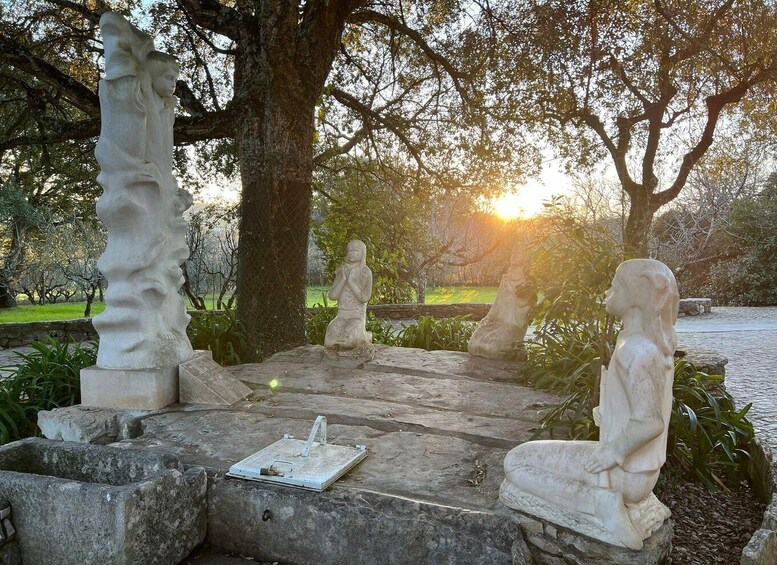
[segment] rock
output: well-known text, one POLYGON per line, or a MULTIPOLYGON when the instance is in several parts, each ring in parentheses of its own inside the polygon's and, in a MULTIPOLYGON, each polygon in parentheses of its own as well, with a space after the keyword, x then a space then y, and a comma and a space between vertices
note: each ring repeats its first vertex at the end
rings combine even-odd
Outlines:
POLYGON ((777 534, 774 530, 759 529, 752 537, 750 541, 744 549, 742 554, 741 565, 772 565, 777 562, 777 534))
POLYGON ((710 298, 686 298, 680 300, 678 314, 680 317, 685 316, 694 316, 711 312, 711 306, 712 302, 710 298))
POLYGON ((123 439, 135 438, 140 434, 138 418, 146 411, 133 411, 105 409, 77 405, 69 407, 38 412, 38 426, 45 437, 52 440, 60 440, 103 445, 123 439))
POLYGON ((512 549, 512 565, 534 565, 535 562, 525 540, 521 538, 517 538, 513 544, 512 549))

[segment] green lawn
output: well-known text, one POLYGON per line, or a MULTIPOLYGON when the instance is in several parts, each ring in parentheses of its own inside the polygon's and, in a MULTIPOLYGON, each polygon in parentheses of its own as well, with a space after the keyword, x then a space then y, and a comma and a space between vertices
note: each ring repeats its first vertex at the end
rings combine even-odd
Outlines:
MULTIPOLYGON (((22 305, 16 308, 7 310, 0 310, 0 323, 15 322, 49 321, 77 319, 82 317, 85 305, 84 303, 62 303, 51 305, 22 305)), ((488 303, 493 302, 497 292, 497 287, 429 287, 426 293, 426 302, 430 304, 461 303, 471 302, 476 303, 488 303)), ((307 287, 307 305, 312 306, 318 303, 322 303, 322 295, 328 291, 328 287, 307 287)), ((104 303, 95 302, 92 309, 93 315, 102 312, 104 308, 104 303)), ((206 297, 206 304, 211 305, 211 297, 206 297)))

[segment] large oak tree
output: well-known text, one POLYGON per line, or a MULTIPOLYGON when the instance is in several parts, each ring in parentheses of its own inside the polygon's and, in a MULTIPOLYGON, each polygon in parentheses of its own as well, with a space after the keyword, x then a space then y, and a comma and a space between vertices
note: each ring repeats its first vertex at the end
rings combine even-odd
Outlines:
MULTIPOLYGON (((250 346, 246 361, 304 342, 304 289, 313 167, 326 167, 348 152, 381 163, 381 147, 405 156, 400 170, 412 172, 407 180, 420 190, 489 190, 516 173, 516 129, 503 125, 515 116, 499 89, 506 85, 487 76, 491 54, 483 11, 471 2, 375 0, 171 0, 154 2, 87 0, 12 0, 3 11, 0 26, 0 77, 19 76, 17 92, 25 111, 3 115, 0 147, 4 167, 20 148, 93 140, 99 130, 99 102, 96 94, 101 48, 97 26, 101 12, 118 10, 158 37, 159 46, 178 55, 183 72, 177 88, 183 110, 175 125, 176 144, 196 144, 201 165, 225 171, 236 165, 242 185, 237 306, 250 346)), ((2 84, 0 105, 9 100, 2 84)))

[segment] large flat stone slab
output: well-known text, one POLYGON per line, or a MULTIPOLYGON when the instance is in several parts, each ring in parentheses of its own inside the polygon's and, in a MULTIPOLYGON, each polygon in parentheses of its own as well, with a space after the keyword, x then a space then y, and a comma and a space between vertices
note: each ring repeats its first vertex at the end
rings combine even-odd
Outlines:
MULTIPOLYGON (((462 354, 378 347, 373 359, 330 356, 321 347, 309 346, 276 355, 264 363, 232 367, 228 370, 253 390, 251 396, 228 407, 180 406, 140 418, 141 435, 120 444, 174 453, 186 465, 204 465, 210 473, 208 542, 214 547, 262 559, 294 563, 524 563, 529 551, 536 563, 585 563, 589 553, 594 563, 621 563, 604 558, 610 546, 563 533, 561 548, 578 544, 583 549, 569 550, 573 562, 561 559, 559 551, 540 548, 547 533, 529 535, 513 514, 498 502, 505 452, 530 438, 544 407, 559 401, 558 397, 511 383, 515 368, 462 354), (223 477, 230 466, 280 439, 287 433, 301 439, 306 438, 317 415, 327 416, 329 443, 367 446, 368 457, 322 494, 223 477)), ((649 564, 660 552, 627 562, 649 564)), ((668 537, 655 540, 658 547, 665 548, 668 537)))

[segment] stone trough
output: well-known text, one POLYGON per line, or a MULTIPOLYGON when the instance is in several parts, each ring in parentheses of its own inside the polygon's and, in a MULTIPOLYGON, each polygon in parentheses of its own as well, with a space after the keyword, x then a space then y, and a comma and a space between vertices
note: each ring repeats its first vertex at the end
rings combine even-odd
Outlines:
POLYGON ((185 557, 204 539, 206 523, 206 473, 201 469, 184 470, 177 458, 171 455, 144 450, 72 443, 34 438, 0 447, 0 494, 10 502, 22 561, 31 565, 176 563, 185 557))
MULTIPOLYGON (((132 417, 121 426, 113 426, 115 445, 142 451, 174 454, 186 468, 204 467, 208 474, 207 542, 215 549, 269 561, 292 563, 568 563, 651 564, 664 562, 669 553, 672 531, 671 521, 646 542, 646 549, 639 552, 616 548, 504 508, 498 499, 506 451, 531 438, 542 408, 559 401, 556 396, 514 384, 518 365, 469 356, 465 353, 379 347, 372 360, 327 355, 321 346, 307 346, 276 355, 263 363, 237 366, 229 370, 254 391, 247 399, 226 407, 188 404, 132 417), (327 416, 329 443, 368 446, 368 457, 323 493, 226 477, 225 472, 236 462, 282 438, 285 433, 305 439, 317 415, 327 416)), ((47 432, 66 439, 82 416, 92 427, 100 415, 76 407, 45 414, 47 432), (61 420, 66 434, 57 435, 56 420, 61 420)))

